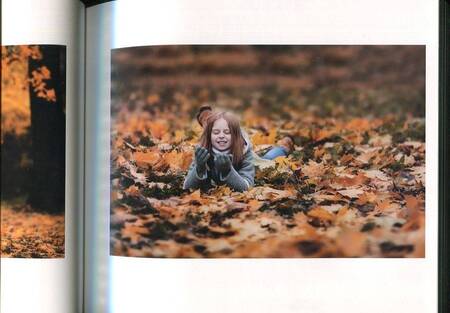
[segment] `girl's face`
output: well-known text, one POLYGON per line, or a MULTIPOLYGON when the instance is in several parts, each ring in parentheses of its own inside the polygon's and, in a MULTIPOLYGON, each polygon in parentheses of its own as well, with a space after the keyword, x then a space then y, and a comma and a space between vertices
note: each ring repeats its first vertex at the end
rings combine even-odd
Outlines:
POLYGON ((220 118, 214 122, 211 133, 211 140, 212 146, 216 149, 221 151, 228 150, 231 146, 231 133, 227 122, 224 118, 220 118))

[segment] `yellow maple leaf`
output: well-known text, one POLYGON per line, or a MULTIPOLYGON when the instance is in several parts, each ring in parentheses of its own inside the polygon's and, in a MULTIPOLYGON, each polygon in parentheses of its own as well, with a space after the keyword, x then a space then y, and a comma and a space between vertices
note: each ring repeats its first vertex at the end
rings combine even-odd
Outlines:
POLYGON ((277 130, 274 128, 270 129, 270 130, 268 135, 265 135, 260 132, 254 134, 251 138, 251 140, 254 145, 271 144, 275 144, 277 130))
POLYGON ((165 135, 167 134, 169 130, 169 126, 167 122, 167 121, 160 120, 156 120, 149 123, 148 122, 148 126, 150 130, 152 136, 156 138, 160 139, 165 135))

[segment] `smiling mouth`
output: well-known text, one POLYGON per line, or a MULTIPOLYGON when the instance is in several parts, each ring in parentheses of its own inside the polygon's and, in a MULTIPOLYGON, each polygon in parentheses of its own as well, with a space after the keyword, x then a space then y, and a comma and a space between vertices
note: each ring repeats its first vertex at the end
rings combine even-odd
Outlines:
POLYGON ((223 145, 228 143, 228 141, 216 141, 218 144, 223 145))

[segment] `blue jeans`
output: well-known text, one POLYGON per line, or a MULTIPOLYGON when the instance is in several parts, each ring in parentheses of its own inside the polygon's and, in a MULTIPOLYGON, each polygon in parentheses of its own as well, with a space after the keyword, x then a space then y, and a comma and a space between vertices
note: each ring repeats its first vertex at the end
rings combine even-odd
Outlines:
POLYGON ((276 147, 272 147, 263 157, 262 155, 262 159, 272 160, 280 156, 287 156, 288 154, 286 150, 283 147, 279 146, 274 146, 276 147))

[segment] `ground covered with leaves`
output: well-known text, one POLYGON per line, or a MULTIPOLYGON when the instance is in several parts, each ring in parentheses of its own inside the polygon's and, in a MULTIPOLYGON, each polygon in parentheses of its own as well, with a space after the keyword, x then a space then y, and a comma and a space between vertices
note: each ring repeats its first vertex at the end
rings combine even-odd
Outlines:
POLYGON ((159 58, 156 52, 137 65, 114 66, 128 60, 138 62, 145 51, 120 50, 113 55, 113 88, 111 148, 111 255, 151 257, 425 257, 425 128, 423 94, 417 86, 422 86, 421 76, 409 71, 411 79, 405 86, 403 74, 410 69, 399 61, 412 50, 390 49, 391 59, 379 60, 379 52, 360 48, 327 50, 257 51, 276 60, 272 65, 291 68, 293 60, 312 82, 305 83, 296 72, 283 71, 285 77, 276 76, 280 71, 268 69, 261 81, 261 67, 242 57, 254 50, 224 48, 211 51, 183 50, 163 51, 166 58, 159 58), (204 101, 239 113, 243 127, 250 136, 254 150, 261 155, 287 133, 294 139, 294 151, 287 157, 280 157, 272 161, 256 161, 255 187, 241 194, 223 186, 206 191, 182 189, 183 181, 202 129, 192 117, 204 101), (377 76, 370 77, 362 72, 362 61, 375 65, 377 61, 396 64, 381 64, 377 73, 389 80, 387 88, 377 76), (255 76, 245 77, 232 72, 231 62, 238 68, 254 66, 255 76), (183 66, 196 68, 197 77, 185 78, 186 68, 179 70, 183 66), (323 54, 319 63, 306 56, 319 52, 323 54), (348 64, 359 58, 361 67, 349 68, 348 64), (189 53, 196 55, 195 62, 189 63, 189 53), (145 64, 148 72, 137 73, 145 64), (145 78, 149 71, 155 78, 145 78), (227 79, 227 75, 235 75, 234 79, 227 79), (124 79, 133 74, 134 80, 124 79))
POLYGON ((2 202, 1 211, 1 257, 26 258, 64 258, 64 214, 53 215, 42 213, 37 213, 25 206, 10 205, 2 202))

